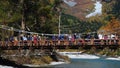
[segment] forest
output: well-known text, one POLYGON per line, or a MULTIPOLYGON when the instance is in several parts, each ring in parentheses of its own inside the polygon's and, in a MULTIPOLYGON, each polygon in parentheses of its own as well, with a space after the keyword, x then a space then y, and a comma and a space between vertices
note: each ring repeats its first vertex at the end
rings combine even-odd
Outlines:
MULTIPOLYGON (((120 1, 118 0, 113 0, 109 2, 103 2, 103 15, 99 17, 89 18, 91 19, 86 20, 82 20, 76 17, 69 14, 66 14, 64 10, 64 7, 60 6, 64 3, 63 2, 62 0, 0 0, 0 25, 4 25, 7 26, 18 29, 27 31, 41 33, 54 34, 56 33, 57 35, 59 27, 58 26, 60 22, 61 28, 60 26, 61 32, 62 33, 81 33, 96 32, 100 30, 102 30, 119 33, 120 21, 119 23, 120 17, 120 7, 119 9, 120 3, 119 5, 120 1), (109 7, 110 6, 112 7, 109 7)), ((0 35, 4 34, 6 34, 2 32, 8 32, 8 30, 3 30, 1 26, 0 35)))

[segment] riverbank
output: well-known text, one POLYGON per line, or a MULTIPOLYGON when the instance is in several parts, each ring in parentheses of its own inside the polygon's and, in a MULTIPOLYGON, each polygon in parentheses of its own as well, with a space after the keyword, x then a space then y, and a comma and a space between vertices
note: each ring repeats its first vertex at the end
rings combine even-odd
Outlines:
MULTIPOLYGON (((118 60, 119 62, 120 58, 120 48, 119 48, 116 50, 112 50, 108 48, 106 48, 102 50, 98 50, 94 48, 88 50, 80 49, 70 49, 56 50, 55 54, 53 51, 51 54, 52 55, 45 55, 43 51, 43 54, 39 54, 38 52, 40 51, 32 51, 28 54, 26 53, 30 51, 22 51, 22 53, 19 53, 18 50, 17 50, 1 51, 1 55, 2 59, 6 59, 10 61, 14 62, 14 64, 22 66, 31 67, 41 67, 55 65, 70 63, 70 59, 72 58, 83 59, 98 59, 102 57, 106 57, 106 60, 118 60), (78 52, 78 54, 81 54, 79 55, 72 55, 74 56, 69 55, 69 56, 57 54, 60 52, 69 52, 71 53, 78 52)), ((12 65, 7 65, 10 66, 12 65)), ((2 63, 1 65, 3 65, 2 63)))
MULTIPOLYGON (((15 50, 11 51, 3 51, 1 55, 1 60, 6 59, 4 60, 8 60, 4 62, 8 62, 9 61, 15 63, 13 64, 11 64, 7 66, 17 67, 13 65, 16 64, 14 65, 18 65, 23 66, 30 68, 29 67, 31 68, 32 67, 42 67, 54 65, 63 64, 69 63, 69 58, 67 56, 63 56, 56 53, 56 55, 53 51, 54 54, 52 55, 34 54, 34 52, 29 54, 30 55, 27 55, 23 53, 21 55, 17 53, 19 52, 15 50)), ((0 65, 4 65, 4 63, 0 64, 0 65)), ((7 65, 6 63, 5 65, 7 65)))
POLYGON ((0 57, 0 68, 15 68, 13 67, 22 68, 29 68, 29 67, 21 65, 22 64, 16 64, 16 62, 8 60, 9 59, 5 59, 2 57, 0 57))
POLYGON ((85 55, 87 54, 88 55, 88 58, 91 58, 89 57, 91 55, 93 56, 94 55, 94 57, 98 58, 98 55, 99 57, 108 57, 108 58, 115 58, 119 60, 120 59, 120 48, 117 49, 115 50, 114 49, 105 48, 100 50, 100 49, 91 48, 91 49, 85 50, 85 49, 77 49, 77 50, 76 49, 74 50, 74 49, 59 50, 59 52, 79 52, 81 55, 84 55, 80 57, 86 58, 85 57, 87 58, 85 55), (97 56, 97 57, 96 57, 97 56))
POLYGON ((62 62, 58 61, 60 62, 54 62, 56 61, 52 62, 54 61, 50 62, 50 64, 44 63, 46 64, 38 64, 40 65, 34 64, 18 64, 14 61, 11 61, 7 59, 5 59, 1 57, 0 58, 0 68, 31 68, 40 67, 38 68, 49 67, 54 65, 67 64, 70 62, 62 62))

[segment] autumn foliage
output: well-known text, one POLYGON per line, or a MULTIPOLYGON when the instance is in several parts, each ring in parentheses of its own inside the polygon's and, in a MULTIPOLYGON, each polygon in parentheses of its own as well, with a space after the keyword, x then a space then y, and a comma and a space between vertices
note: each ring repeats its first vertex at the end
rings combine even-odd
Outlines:
POLYGON ((120 34, 120 24, 119 20, 115 19, 117 18, 112 17, 109 23, 103 27, 102 26, 102 30, 103 30, 108 33, 115 33, 120 34))

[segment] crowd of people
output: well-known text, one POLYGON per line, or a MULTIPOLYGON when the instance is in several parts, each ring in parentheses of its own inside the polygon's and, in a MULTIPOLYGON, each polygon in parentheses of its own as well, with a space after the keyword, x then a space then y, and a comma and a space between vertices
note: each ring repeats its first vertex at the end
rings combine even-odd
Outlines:
POLYGON ((113 34, 109 35, 97 34, 93 35, 87 34, 82 35, 80 34, 66 34, 56 35, 58 34, 45 35, 31 34, 33 35, 29 35, 13 36, 8 37, 10 38, 5 38, 3 42, 2 39, 0 43, 2 46, 19 46, 17 45, 22 46, 26 45, 28 46, 32 46, 36 45, 34 46, 45 45, 83 45, 87 44, 88 45, 93 44, 97 43, 96 44, 100 45, 104 44, 102 43, 102 39, 105 45, 106 45, 107 42, 108 44, 117 43, 118 45, 119 40, 118 36, 113 34))

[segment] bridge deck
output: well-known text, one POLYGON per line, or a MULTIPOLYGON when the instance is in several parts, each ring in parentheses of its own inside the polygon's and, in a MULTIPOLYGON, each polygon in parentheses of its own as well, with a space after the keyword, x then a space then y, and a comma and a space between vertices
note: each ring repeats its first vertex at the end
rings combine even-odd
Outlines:
POLYGON ((68 49, 66 48, 71 49, 77 49, 81 48, 86 49, 90 49, 94 47, 94 48, 99 49, 103 49, 107 47, 108 48, 112 49, 116 49, 120 47, 120 41, 118 40, 98 40, 100 39, 95 40, 91 39, 87 40, 82 40, 84 39, 80 40, 71 41, 65 40, 44 40, 38 41, 35 43, 32 41, 12 41, 14 42, 6 41, 8 42, 4 41, 0 41, 0 49, 5 50, 10 50, 25 49, 68 49))
POLYGON ((3 46, 5 47, 1 46, 0 47, 2 50, 13 50, 26 49, 81 49, 79 48, 86 49, 90 49, 94 47, 94 48, 99 49, 109 48, 110 49, 118 49, 120 46, 120 45, 55 45, 57 46, 53 45, 49 45, 47 46, 42 45, 38 46, 3 46))

